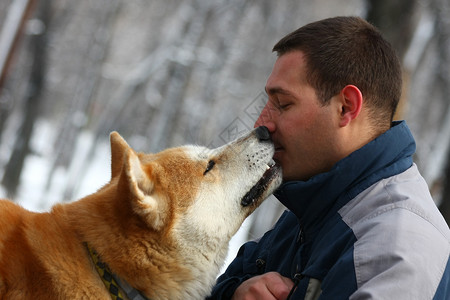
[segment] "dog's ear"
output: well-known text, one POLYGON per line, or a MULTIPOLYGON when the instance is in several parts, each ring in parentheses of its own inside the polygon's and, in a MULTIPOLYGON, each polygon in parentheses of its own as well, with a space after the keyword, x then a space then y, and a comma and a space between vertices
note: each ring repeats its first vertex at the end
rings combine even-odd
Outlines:
POLYGON ((134 211, 144 219, 146 223, 156 230, 160 230, 164 226, 167 213, 167 204, 154 191, 154 184, 152 178, 152 172, 154 172, 151 165, 142 165, 138 155, 130 147, 125 156, 124 169, 128 184, 129 190, 133 196, 132 203, 134 211))
POLYGON ((130 147, 129 146, 126 142, 120 135, 120 134, 116 132, 112 132, 110 135, 111 153, 111 178, 114 178, 120 174, 121 172, 124 161, 124 158, 125 154, 130 147))

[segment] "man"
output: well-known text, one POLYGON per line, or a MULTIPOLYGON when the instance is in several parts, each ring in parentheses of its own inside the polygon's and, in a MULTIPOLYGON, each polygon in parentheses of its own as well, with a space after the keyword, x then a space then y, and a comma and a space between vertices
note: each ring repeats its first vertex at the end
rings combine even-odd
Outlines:
POLYGON ((276 225, 259 240, 244 244, 224 274, 219 277, 210 299, 450 299, 450 230, 430 196, 427 186, 412 159, 415 149, 415 142, 405 122, 393 122, 394 113, 400 97, 401 85, 401 68, 393 49, 381 36, 377 29, 359 17, 336 17, 309 24, 291 33, 277 43, 274 48, 278 56, 266 85, 268 101, 255 125, 268 127, 276 148, 274 159, 283 166, 284 183, 276 193, 276 197, 290 210, 282 215, 276 225))

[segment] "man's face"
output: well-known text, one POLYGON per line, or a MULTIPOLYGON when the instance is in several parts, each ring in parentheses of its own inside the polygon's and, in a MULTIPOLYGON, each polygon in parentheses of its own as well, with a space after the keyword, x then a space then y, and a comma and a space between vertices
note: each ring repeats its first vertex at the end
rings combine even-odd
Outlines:
POLYGON ((255 124, 255 126, 265 125, 269 130, 276 149, 273 159, 283 166, 283 177, 285 181, 292 180, 306 180, 315 175, 329 170, 339 159, 336 149, 338 139, 337 135, 339 116, 339 105, 337 101, 338 97, 333 97, 330 104, 323 106, 319 101, 313 88, 306 81, 306 65, 303 53, 299 51, 293 51, 280 56, 275 63, 272 72, 267 81, 265 89, 268 95, 268 101, 255 124))

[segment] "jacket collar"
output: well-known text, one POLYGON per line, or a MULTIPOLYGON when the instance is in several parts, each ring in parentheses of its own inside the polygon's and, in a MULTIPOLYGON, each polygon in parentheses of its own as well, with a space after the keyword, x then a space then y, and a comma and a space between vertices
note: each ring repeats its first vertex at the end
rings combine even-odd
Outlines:
POLYGON ((415 151, 415 141, 405 121, 393 122, 391 129, 335 164, 329 172, 319 174, 306 181, 292 181, 284 183, 274 194, 279 200, 283 204, 296 215, 305 231, 317 228, 328 213, 335 212, 362 191, 381 179, 389 177, 404 171, 412 165, 412 156, 415 151))

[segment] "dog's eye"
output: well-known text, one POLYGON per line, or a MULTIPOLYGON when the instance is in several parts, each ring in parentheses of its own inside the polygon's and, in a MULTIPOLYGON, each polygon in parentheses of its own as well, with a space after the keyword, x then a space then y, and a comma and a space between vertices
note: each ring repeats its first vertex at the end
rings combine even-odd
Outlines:
POLYGON ((205 170, 203 175, 205 175, 207 173, 214 167, 215 163, 213 160, 210 160, 208 163, 206 170, 205 170))

